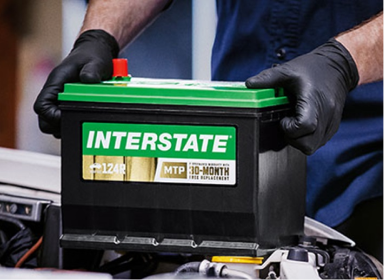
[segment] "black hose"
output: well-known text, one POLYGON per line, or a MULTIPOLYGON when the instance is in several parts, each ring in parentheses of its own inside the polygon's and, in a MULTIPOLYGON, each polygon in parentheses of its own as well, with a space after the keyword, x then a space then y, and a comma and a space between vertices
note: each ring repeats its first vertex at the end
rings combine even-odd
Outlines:
POLYGON ((184 264, 177 268, 174 274, 177 275, 181 273, 190 273, 195 272, 195 273, 199 272, 199 270, 200 262, 191 262, 184 264))
POLYGON ((20 220, 10 217, 0 214, 0 220, 3 221, 11 223, 15 225, 20 229, 25 229, 25 226, 20 220))

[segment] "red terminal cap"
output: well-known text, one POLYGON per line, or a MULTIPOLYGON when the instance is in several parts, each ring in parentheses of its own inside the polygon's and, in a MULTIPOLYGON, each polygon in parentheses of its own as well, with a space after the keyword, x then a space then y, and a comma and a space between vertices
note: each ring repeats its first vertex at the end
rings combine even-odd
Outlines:
POLYGON ((128 64, 127 59, 113 59, 113 77, 127 77, 128 75, 128 64))

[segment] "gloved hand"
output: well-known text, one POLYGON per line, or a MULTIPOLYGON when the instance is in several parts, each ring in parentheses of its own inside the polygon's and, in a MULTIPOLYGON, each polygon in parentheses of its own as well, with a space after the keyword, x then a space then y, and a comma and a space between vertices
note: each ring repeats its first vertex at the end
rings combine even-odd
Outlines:
POLYGON ((287 142, 308 155, 314 153, 317 149, 325 144, 338 130, 347 93, 357 86, 359 78, 356 65, 350 54, 345 47, 334 39, 332 39, 309 53, 298 57, 290 61, 272 68, 263 71, 259 74, 246 80, 246 86, 249 88, 275 88, 282 87, 295 107, 294 116, 286 117, 281 120, 280 124, 285 134, 287 142))
POLYGON ((58 93, 63 91, 65 83, 79 82, 86 83, 98 83, 102 80, 108 79, 112 76, 113 68, 112 59, 117 57, 119 51, 119 47, 114 37, 102 30, 91 30, 83 32, 76 41, 73 48, 70 53, 50 74, 46 82, 38 96, 34 104, 34 111, 38 114, 40 130, 45 133, 52 134, 59 139, 60 135, 60 124, 61 112, 58 106, 58 93))

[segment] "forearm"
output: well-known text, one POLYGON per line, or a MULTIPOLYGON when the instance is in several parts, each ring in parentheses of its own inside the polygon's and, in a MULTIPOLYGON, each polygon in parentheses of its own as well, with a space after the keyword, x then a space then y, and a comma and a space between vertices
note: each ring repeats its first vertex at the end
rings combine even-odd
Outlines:
POLYGON ((90 0, 88 6, 87 12, 80 33, 92 29, 102 29, 115 37, 121 49, 129 43, 138 35, 157 17, 170 1, 168 0, 90 0))
POLYGON ((359 26, 349 31, 343 33, 337 36, 336 40, 343 44, 348 50, 356 63, 360 78, 358 85, 364 84, 384 79, 383 78, 383 12, 359 26))

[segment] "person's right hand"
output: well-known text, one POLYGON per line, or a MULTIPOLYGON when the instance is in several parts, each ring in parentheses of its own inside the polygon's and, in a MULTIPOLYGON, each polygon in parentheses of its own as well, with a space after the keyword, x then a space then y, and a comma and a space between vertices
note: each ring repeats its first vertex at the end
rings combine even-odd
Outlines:
POLYGON ((114 37, 102 30, 89 30, 82 33, 76 41, 73 48, 70 53, 50 74, 46 82, 38 96, 34 104, 34 111, 38 114, 40 130, 45 133, 54 135, 55 137, 60 138, 60 124, 61 112, 58 106, 58 93, 63 91, 65 83, 81 82, 84 83, 98 83, 104 80, 108 79, 112 76, 113 68, 112 59, 117 57, 119 51, 119 47, 114 37))

